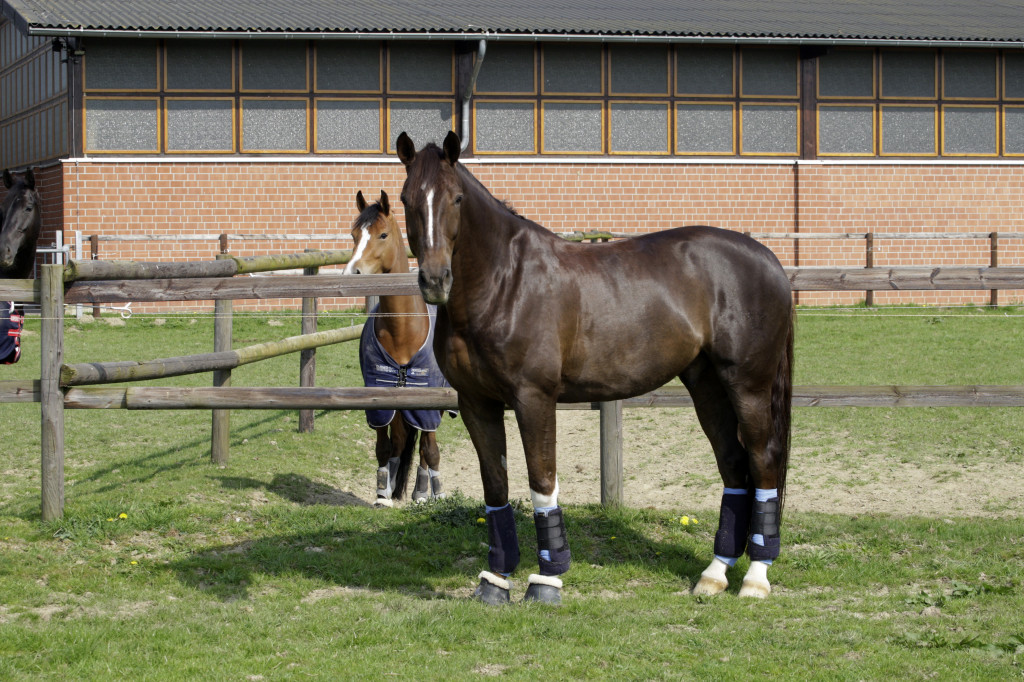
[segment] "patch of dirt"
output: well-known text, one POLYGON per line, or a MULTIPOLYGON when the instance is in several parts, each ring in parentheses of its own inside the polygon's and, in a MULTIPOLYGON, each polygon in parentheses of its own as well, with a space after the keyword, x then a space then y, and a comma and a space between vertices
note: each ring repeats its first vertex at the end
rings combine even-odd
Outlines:
MULTIPOLYGON (((872 444, 844 441, 837 448, 856 455, 832 459, 818 449, 797 443, 790 455, 786 508, 792 510, 852 515, 867 514, 915 515, 954 518, 958 516, 1001 516, 1024 507, 1024 463, 993 460, 965 464, 938 458, 926 463, 903 463, 891 452, 872 450, 872 444)), ((653 409, 626 411, 624 418, 624 503, 630 507, 675 510, 682 514, 718 508, 722 485, 709 444, 690 409, 653 409), (671 422, 671 430, 660 427, 671 422)), ((599 416, 594 410, 559 410, 558 415, 558 451, 559 501, 570 505, 600 502, 599 416)), ((483 497, 476 454, 469 441, 446 441, 444 423, 439 432, 442 480, 447 491, 459 490, 475 500, 483 497)), ((524 454, 513 416, 506 416, 510 497, 530 501, 524 454)), ((336 482, 344 493, 371 504, 375 496, 375 468, 372 445, 368 445, 365 477, 347 477, 336 482)))

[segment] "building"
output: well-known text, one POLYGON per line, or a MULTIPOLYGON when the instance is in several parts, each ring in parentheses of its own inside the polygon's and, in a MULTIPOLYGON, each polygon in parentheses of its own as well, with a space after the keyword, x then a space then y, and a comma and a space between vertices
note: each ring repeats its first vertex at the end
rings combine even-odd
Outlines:
MULTIPOLYGON (((625 235, 697 222, 768 235, 805 233, 806 239, 760 237, 789 265, 865 265, 865 240, 844 238, 847 233, 965 234, 964 238, 874 239, 874 265, 987 265, 994 232, 1024 232, 1024 1, 880 0, 876 2, 659 0, 644 6, 609 7, 593 0, 513 4, 495 2, 403 3, 300 0, 282 5, 262 2, 0 0, 0 162, 11 169, 35 166, 46 208, 44 233, 98 235, 102 258, 165 260, 214 258, 220 233, 230 235, 230 251, 240 255, 347 247, 356 191, 399 193, 405 173, 393 154, 394 139, 405 129, 419 145, 456 129, 466 146, 464 160, 484 184, 523 214, 558 232, 598 229, 625 235), (300 234, 299 241, 258 238, 300 234)), ((876 294, 875 302, 988 302, 984 292, 876 294)), ((1000 265, 1024 264, 1024 239, 998 240, 1000 265)), ((851 302, 864 294, 804 294, 800 302, 851 302)), ((1005 292, 1003 301, 1020 299, 1023 292, 1005 292)))

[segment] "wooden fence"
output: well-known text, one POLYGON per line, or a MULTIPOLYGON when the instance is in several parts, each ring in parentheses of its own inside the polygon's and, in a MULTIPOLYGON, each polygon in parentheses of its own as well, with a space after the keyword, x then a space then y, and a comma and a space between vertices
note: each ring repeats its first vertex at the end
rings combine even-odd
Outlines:
MULTIPOLYGON (((317 345, 356 336, 354 331, 332 332, 309 338, 307 334, 246 349, 231 350, 229 308, 219 307, 214 353, 140 362, 63 364, 64 304, 92 304, 137 301, 215 300, 219 306, 237 299, 347 297, 418 293, 415 274, 346 276, 313 274, 267 278, 231 278, 222 262, 200 264, 99 264, 45 265, 39 280, 0 280, 0 300, 42 304, 41 369, 39 381, 0 381, 0 402, 40 402, 41 408, 42 517, 45 521, 62 516, 64 499, 64 409, 201 409, 215 412, 211 451, 216 459, 218 436, 227 444, 225 416, 230 409, 442 409, 457 406, 457 395, 450 389, 319 388, 309 385, 296 388, 231 388, 229 370, 243 363, 288 352, 310 353, 317 345), (110 387, 94 385, 211 370, 215 372, 213 388, 110 387), (147 276, 150 280, 88 280, 91 274, 147 276)), ((794 291, 861 290, 991 290, 1024 288, 1024 267, 951 267, 939 268, 786 268, 794 291)), ((1024 386, 795 386, 793 405, 812 407, 867 406, 1024 406, 1024 386)), ((601 503, 620 504, 622 497, 622 407, 686 406, 692 403, 683 387, 666 387, 623 402, 559 406, 566 409, 600 409, 601 418, 601 503)), ((347 255, 332 253, 295 258, 309 271, 347 255)), ((282 261, 263 258, 258 266, 276 270, 282 261)))
MULTIPOLYGON (((864 240, 864 268, 875 268, 876 242, 926 240, 971 240, 988 242, 988 267, 999 267, 1000 242, 1024 239, 1024 232, 888 232, 762 232, 744 231, 745 234, 759 240, 793 241, 797 252, 794 257, 795 267, 800 265, 799 249, 801 240, 812 241, 827 241, 864 240)), ((217 241, 221 253, 228 253, 230 244, 239 242, 268 241, 330 242, 338 239, 337 235, 271 234, 223 234, 175 235, 91 235, 88 239, 91 249, 91 259, 99 259, 99 245, 101 241, 114 242, 177 241, 217 241)), ((564 238, 573 242, 591 241, 609 241, 630 236, 602 231, 578 231, 560 234, 564 238)), ((994 288, 990 290, 990 305, 999 305, 999 289, 994 288)), ((874 289, 865 289, 865 304, 870 307, 874 302, 874 289)), ((99 315, 99 308, 94 306, 94 315, 99 315)))

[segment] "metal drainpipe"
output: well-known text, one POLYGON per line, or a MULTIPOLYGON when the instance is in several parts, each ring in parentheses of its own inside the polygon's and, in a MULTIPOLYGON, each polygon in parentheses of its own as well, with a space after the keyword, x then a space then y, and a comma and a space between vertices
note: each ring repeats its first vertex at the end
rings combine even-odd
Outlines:
POLYGON ((480 38, 475 61, 471 77, 462 98, 461 143, 461 151, 465 151, 468 148, 470 136, 470 103, 478 75, 486 54, 486 47, 487 41, 480 38))

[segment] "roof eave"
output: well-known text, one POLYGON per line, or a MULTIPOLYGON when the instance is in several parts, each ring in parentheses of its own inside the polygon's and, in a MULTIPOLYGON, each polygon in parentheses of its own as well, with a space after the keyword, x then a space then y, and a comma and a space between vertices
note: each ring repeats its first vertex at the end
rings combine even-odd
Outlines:
POLYGON ((471 40, 611 42, 716 44, 769 44, 801 46, 932 47, 1024 48, 1024 40, 1009 40, 954 38, 809 36, 787 35, 744 35, 637 33, 574 33, 539 31, 445 30, 403 31, 270 31, 248 30, 204 30, 39 26, 18 22, 29 36, 74 37, 193 39, 242 39, 393 40, 471 40))

